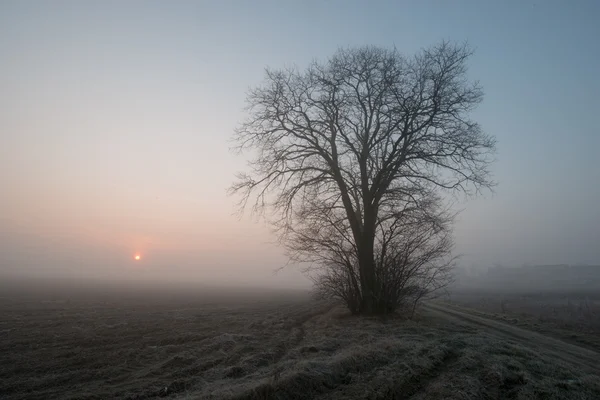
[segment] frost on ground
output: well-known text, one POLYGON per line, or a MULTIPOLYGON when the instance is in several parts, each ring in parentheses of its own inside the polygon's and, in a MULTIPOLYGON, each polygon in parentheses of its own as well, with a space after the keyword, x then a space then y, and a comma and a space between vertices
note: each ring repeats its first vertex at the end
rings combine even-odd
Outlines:
POLYGON ((600 399, 600 377, 593 371, 580 368, 533 349, 527 342, 514 337, 505 337, 476 326, 454 322, 422 309, 413 321, 398 316, 386 319, 352 317, 342 308, 331 304, 278 295, 225 302, 192 298, 131 300, 99 299, 52 301, 2 299, 0 325, 0 399, 142 399, 161 398, 188 399, 551 399, 600 399))
POLYGON ((470 289, 453 291, 452 295, 442 299, 445 303, 458 307, 466 307, 470 310, 488 318, 499 320, 550 336, 557 337, 565 341, 600 351, 600 290, 558 291, 502 291, 470 289))

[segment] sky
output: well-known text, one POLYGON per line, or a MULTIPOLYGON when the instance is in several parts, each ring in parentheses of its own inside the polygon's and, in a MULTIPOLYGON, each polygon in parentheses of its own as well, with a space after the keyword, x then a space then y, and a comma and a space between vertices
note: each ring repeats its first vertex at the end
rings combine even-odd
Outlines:
POLYGON ((314 59, 325 60, 340 47, 371 45, 396 48, 408 55, 444 40, 469 43, 476 51, 470 61, 469 77, 480 82, 485 92, 484 102, 471 116, 498 140, 497 161, 491 169, 498 184, 495 191, 474 199, 461 199, 456 208, 463 209, 455 227, 456 253, 464 254, 461 263, 473 266, 570 263, 600 264, 600 167, 597 162, 600 137, 597 120, 600 109, 600 24, 600 3, 596 1, 285 1, 5 1, 0 2, 0 275, 135 280, 166 280, 223 284, 273 285, 283 287, 305 287, 308 281, 293 267, 273 273, 287 262, 266 224, 250 215, 235 216, 236 199, 225 194, 236 172, 243 170, 246 160, 230 151, 232 132, 244 118, 245 97, 248 89, 261 83, 265 67, 305 66, 314 59))

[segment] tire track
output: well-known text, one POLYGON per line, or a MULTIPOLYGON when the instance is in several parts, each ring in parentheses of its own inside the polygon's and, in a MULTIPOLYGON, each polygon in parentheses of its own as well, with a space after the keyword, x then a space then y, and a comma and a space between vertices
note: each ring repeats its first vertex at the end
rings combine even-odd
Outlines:
POLYGON ((335 307, 335 305, 324 306, 320 307, 315 311, 313 310, 299 315, 290 326, 287 332, 286 340, 277 345, 275 356, 271 364, 275 364, 282 360, 289 351, 299 345, 305 337, 306 333, 304 325, 311 320, 321 315, 325 314, 335 307))
POLYGON ((542 354, 547 355, 560 360, 568 364, 575 365, 593 374, 600 375, 600 354, 592 350, 561 341, 538 333, 472 314, 454 309, 445 305, 430 303, 426 303, 422 305, 427 311, 440 317, 450 320, 457 321, 482 328, 488 332, 501 337, 509 337, 513 339, 517 339, 522 346, 528 348, 536 350, 542 350, 542 354))

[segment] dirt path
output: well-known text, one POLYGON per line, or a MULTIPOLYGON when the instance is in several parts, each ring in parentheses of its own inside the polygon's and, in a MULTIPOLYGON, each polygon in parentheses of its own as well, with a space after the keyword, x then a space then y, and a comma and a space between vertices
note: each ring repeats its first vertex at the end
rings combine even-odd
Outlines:
POLYGON ((435 303, 429 302, 423 305, 424 309, 429 313, 441 318, 448 319, 465 325, 474 326, 498 337, 515 340, 524 347, 529 348, 547 356, 553 357, 571 365, 576 366, 589 372, 600 375, 600 353, 531 331, 493 320, 471 313, 464 309, 458 309, 445 304, 435 303))

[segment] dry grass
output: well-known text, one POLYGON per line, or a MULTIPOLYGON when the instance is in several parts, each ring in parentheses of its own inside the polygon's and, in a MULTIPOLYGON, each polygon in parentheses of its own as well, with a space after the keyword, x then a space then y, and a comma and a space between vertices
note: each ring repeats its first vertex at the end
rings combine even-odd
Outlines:
POLYGON ((492 399, 500 398, 529 399, 600 399, 600 379, 529 350, 526 343, 502 339, 477 329, 453 324, 422 313, 413 321, 399 317, 386 320, 351 317, 341 308, 300 298, 255 296, 233 301, 180 296, 172 299, 147 297, 125 300, 112 297, 102 299, 89 297, 68 302, 3 298, 1 303, 0 336, 0 399, 147 399, 161 397, 183 399, 492 399))
POLYGON ((454 292, 443 300, 448 303, 479 311, 482 315, 535 331, 596 350, 600 350, 600 292, 559 292, 515 293, 492 291, 463 290, 454 292))

